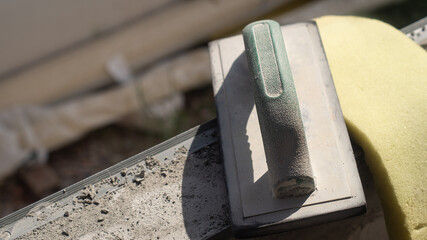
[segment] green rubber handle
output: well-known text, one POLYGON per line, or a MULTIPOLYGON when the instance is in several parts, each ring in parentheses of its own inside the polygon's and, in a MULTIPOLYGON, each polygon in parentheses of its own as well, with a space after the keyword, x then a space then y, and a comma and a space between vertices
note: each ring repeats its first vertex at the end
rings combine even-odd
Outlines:
POLYGON ((269 20, 264 20, 249 24, 243 30, 243 34, 249 69, 254 82, 254 97, 260 125, 273 195, 279 198, 306 195, 314 191, 314 184, 305 134, 296 91, 281 29, 277 22, 269 20))

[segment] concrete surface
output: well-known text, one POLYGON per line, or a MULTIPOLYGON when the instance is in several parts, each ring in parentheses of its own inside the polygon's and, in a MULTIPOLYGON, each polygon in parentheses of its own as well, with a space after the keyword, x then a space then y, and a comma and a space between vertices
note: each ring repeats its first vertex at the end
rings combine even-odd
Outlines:
MULTIPOLYGON (((208 147, 196 150, 200 147, 184 142, 185 148, 175 147, 173 157, 166 160, 161 157, 144 159, 133 168, 124 169, 114 177, 105 179, 93 186, 89 186, 73 195, 70 199, 59 202, 42 204, 30 211, 24 219, 12 228, 0 230, 0 238, 5 239, 13 239, 14 231, 18 229, 22 231, 35 226, 39 222, 39 226, 20 237, 19 239, 157 239, 200 239, 204 238, 221 239, 232 239, 229 224, 228 205, 219 143, 215 142, 208 147), (186 149, 197 151, 188 156, 186 149)), ((381 206, 369 170, 363 159, 363 152, 358 148, 354 149, 368 205, 367 214, 352 218, 256 239, 262 240, 267 239, 365 239, 370 240, 387 239, 381 206)), ((203 139, 213 135, 217 139, 217 132, 213 131, 206 135, 201 135, 203 139)))

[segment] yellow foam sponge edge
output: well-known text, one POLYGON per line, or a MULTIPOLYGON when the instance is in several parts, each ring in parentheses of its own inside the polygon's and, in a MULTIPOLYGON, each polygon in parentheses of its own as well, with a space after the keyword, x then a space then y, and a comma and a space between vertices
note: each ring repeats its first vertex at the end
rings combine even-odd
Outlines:
POLYGON ((380 21, 355 17, 328 16, 316 19, 348 129, 352 137, 365 150, 365 158, 372 173, 382 202, 388 232, 391 239, 427 239, 427 93, 427 53, 398 30, 380 21))

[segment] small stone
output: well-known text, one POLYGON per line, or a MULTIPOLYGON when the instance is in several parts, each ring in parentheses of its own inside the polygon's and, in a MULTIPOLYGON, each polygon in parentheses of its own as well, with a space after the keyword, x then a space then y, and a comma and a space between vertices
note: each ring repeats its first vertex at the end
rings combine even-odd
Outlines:
POLYGON ((103 217, 99 217, 97 221, 98 222, 103 222, 104 220, 104 218, 103 217))
POLYGON ((79 197, 78 195, 77 198, 78 202, 86 204, 92 204, 92 202, 94 199, 96 195, 96 190, 91 187, 85 187, 80 193, 79 197))
POLYGON ((113 176, 115 177, 110 177, 110 183, 112 186, 116 186, 118 184, 118 180, 117 176, 113 176))
POLYGON ((63 230, 61 234, 61 235, 65 236, 69 236, 69 233, 68 232, 63 230))
POLYGON ((158 159, 154 157, 147 157, 145 160, 145 162, 147 169, 151 170, 156 166, 159 164, 158 159))
POLYGON ((186 147, 184 146, 183 146, 179 148, 174 152, 177 154, 183 154, 184 155, 188 153, 188 151, 186 147))
POLYGON ((106 209, 102 209, 101 212, 103 214, 107 214, 110 212, 106 209))
POLYGON ((69 212, 67 210, 64 214, 64 217, 69 217, 69 212))
POLYGON ((136 183, 139 184, 144 180, 145 176, 145 171, 141 171, 139 174, 135 175, 134 179, 132 180, 136 183))
POLYGON ((161 173, 160 176, 162 177, 166 177, 167 176, 166 173, 161 173))

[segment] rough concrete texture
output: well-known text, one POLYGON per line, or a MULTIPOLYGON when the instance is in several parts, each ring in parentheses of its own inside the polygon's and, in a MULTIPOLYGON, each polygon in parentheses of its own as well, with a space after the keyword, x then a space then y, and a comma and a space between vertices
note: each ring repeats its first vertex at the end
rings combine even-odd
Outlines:
MULTIPOLYGON (((141 163, 130 169, 123 169, 119 175, 104 180, 100 183, 88 186, 77 194, 72 201, 72 208, 59 204, 55 206, 55 212, 60 212, 61 216, 19 238, 20 239, 179 239, 203 239, 221 231, 229 226, 224 178, 218 144, 214 144, 189 155, 187 149, 183 147, 176 149, 173 159, 158 159, 154 157, 147 158, 141 163), (115 190, 103 193, 101 192, 109 186, 119 187, 115 190)), ((27 217, 44 216, 44 208, 27 217)))
MULTIPOLYGON (((155 158, 148 158, 136 168, 123 169, 116 182, 114 177, 107 179, 100 185, 89 186, 78 193, 74 199, 75 204, 68 208, 61 204, 54 205, 55 211, 60 214, 59 218, 44 225, 18 239, 177 239, 199 239, 208 238, 217 233, 222 233, 214 239, 232 239, 230 230, 223 232, 229 225, 228 206, 219 146, 215 143, 196 152, 188 157, 185 149, 179 149, 173 159, 162 162, 155 158), (118 190, 109 192, 98 198, 102 184, 120 186, 118 190), (125 182, 120 181, 123 176, 129 179, 125 182)), ((367 214, 344 220, 259 238, 254 238, 259 240, 276 239, 327 239, 336 240, 346 239, 355 240, 359 239, 368 240, 388 239, 385 227, 382 209, 372 181, 372 177, 363 159, 363 153, 356 147, 355 152, 368 206, 367 214)), ((48 208, 41 208, 41 210, 33 211, 27 216, 37 218, 40 222, 47 217, 44 213, 48 208)))

